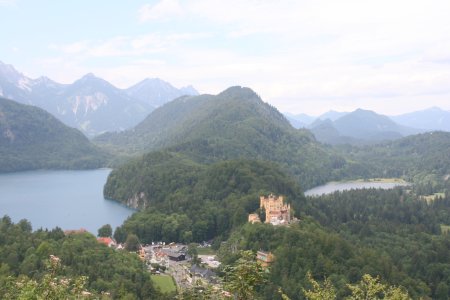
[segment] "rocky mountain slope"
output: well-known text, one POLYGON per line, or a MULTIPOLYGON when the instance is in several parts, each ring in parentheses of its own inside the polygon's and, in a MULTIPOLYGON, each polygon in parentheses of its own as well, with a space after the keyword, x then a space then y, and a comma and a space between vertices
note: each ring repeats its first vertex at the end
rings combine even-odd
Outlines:
POLYGON ((44 77, 32 79, 20 73, 12 66, 0 62, 0 95, 24 104, 29 104, 45 109, 67 125, 79 129, 88 136, 93 136, 108 131, 121 131, 134 126, 144 119, 153 109, 182 95, 197 95, 197 91, 192 87, 178 89, 159 79, 147 79, 130 88, 123 90, 92 74, 87 74, 71 84, 61 84, 44 77))

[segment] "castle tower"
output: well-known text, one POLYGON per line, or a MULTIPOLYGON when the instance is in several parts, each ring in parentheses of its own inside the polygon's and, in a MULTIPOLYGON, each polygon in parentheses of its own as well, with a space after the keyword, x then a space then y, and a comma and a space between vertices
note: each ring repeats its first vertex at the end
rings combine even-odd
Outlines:
POLYGON ((260 196, 260 208, 265 210, 266 217, 265 219, 265 223, 270 223, 276 225, 283 224, 287 224, 291 221, 290 208, 290 204, 284 204, 283 196, 275 196, 271 193, 268 197, 264 196, 260 196))

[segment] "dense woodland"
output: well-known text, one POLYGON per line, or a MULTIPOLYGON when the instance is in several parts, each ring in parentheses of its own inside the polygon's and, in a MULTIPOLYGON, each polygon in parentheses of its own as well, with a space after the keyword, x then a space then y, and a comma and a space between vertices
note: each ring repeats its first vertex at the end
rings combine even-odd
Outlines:
POLYGON ((430 194, 434 192, 443 191, 448 183, 444 182, 448 179, 450 172, 450 137, 450 132, 429 132, 421 134, 407 137, 398 140, 373 146, 362 147, 348 146, 342 146, 338 149, 345 155, 347 159, 358 161, 364 169, 363 176, 367 178, 378 177, 401 177, 410 182, 414 183, 417 189, 426 189, 418 193, 423 194, 430 194))
POLYGON ((72 234, 65 236, 62 230, 57 228, 50 231, 44 230, 33 231, 30 223, 24 220, 16 224, 12 223, 9 217, 5 216, 0 221, 0 295, 4 295, 5 291, 1 289, 8 287, 8 282, 13 278, 25 276, 39 281, 47 272, 46 264, 51 254, 59 257, 63 266, 59 275, 70 277, 87 276, 86 288, 99 294, 103 291, 110 292, 112 297, 118 299, 151 299, 160 295, 154 288, 150 279, 150 275, 144 268, 143 264, 137 256, 124 251, 116 251, 98 242, 94 236, 88 233, 72 234))
POLYGON ((336 288, 338 299, 348 296, 350 292, 346 284, 356 282, 365 274, 379 276, 387 283, 405 287, 413 298, 449 299, 450 295, 450 234, 441 232, 441 224, 449 225, 450 218, 450 198, 439 199, 429 204, 400 189, 387 191, 371 189, 338 193, 317 198, 308 198, 307 211, 303 211, 300 223, 287 227, 278 227, 262 224, 247 224, 232 233, 230 237, 220 248, 219 253, 224 263, 231 263, 236 257, 236 251, 246 249, 271 251, 277 256, 270 273, 270 285, 264 290, 260 290, 260 295, 266 299, 275 299, 277 286, 281 286, 291 299, 304 299, 303 289, 308 288, 307 274, 309 270, 315 279, 322 281, 327 277, 336 288))
MULTIPOLYGON (((169 152, 159 152, 146 155, 145 162, 137 160, 134 165, 130 164, 118 174, 113 171, 105 187, 105 195, 114 199, 126 199, 129 189, 141 190, 146 196, 145 204, 148 208, 136 213, 122 225, 125 231, 137 234, 143 242, 164 241, 200 242, 222 236, 227 236, 230 230, 241 225, 247 221, 248 213, 256 211, 259 207, 259 194, 275 193, 285 195, 288 201, 295 199, 296 207, 300 207, 300 203, 304 198, 298 185, 284 173, 274 163, 242 160, 227 161, 205 166, 198 165, 169 152), (138 182, 133 180, 129 181, 125 178, 143 178, 148 179, 138 182), (155 161, 149 166, 144 164, 151 161, 155 161), (117 190, 124 193, 118 195, 117 190), (131 181, 134 185, 126 184, 131 181)), ((116 235, 121 241, 120 235, 116 235)), ((119 229, 119 233, 124 230, 119 229)))

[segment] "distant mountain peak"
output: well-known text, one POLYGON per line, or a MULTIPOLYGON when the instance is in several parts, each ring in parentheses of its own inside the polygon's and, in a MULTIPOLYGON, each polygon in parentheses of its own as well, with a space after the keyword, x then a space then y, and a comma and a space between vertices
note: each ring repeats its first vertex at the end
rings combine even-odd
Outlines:
POLYGON ((437 130, 450 131, 450 112, 442 109, 438 107, 431 107, 423 110, 390 117, 401 125, 425 129, 428 130, 437 130))
POLYGON ((322 120, 329 119, 333 121, 334 121, 347 114, 349 113, 347 112, 339 112, 334 110, 330 110, 325 113, 324 113, 317 118, 322 120))
POLYGON ((187 85, 189 86, 182 87, 180 90, 187 95, 199 95, 199 92, 191 85, 187 85))
POLYGON ((125 91, 130 97, 135 98, 139 100, 144 103, 152 105, 154 107, 158 107, 163 105, 168 102, 181 96, 188 95, 198 95, 198 93, 195 89, 191 87, 188 89, 177 89, 171 84, 159 78, 147 78, 143 80, 125 90, 125 91))
POLYGON ((118 89, 117 88, 107 81, 99 77, 95 76, 95 74, 91 73, 87 73, 82 77, 74 82, 73 86, 77 87, 82 86, 87 86, 92 87, 96 89, 102 86, 114 89, 118 89))
POLYGON ((357 108, 353 113, 360 113, 373 114, 377 114, 374 111, 361 108, 357 108))
POLYGON ((39 77, 33 81, 35 85, 36 84, 53 84, 57 83, 55 82, 49 78, 45 76, 40 76, 42 77, 39 77))
POLYGON ((90 72, 86 74, 81 78, 87 78, 85 79, 92 78, 97 78, 94 73, 90 72))
POLYGON ((0 61, 0 78, 3 78, 10 82, 15 82, 20 81, 20 80, 25 78, 25 76, 14 68, 15 67, 9 64, 6 64, 0 61))
POLYGON ((259 97, 251 88, 239 86, 233 86, 231 87, 230 87, 221 92, 218 96, 230 96, 249 97, 259 97))

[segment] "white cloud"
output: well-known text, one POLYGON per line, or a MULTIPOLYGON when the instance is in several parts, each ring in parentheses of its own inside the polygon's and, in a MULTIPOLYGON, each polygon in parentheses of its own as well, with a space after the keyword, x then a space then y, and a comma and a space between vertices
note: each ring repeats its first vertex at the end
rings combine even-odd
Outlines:
MULTIPOLYGON (((294 112, 309 112, 332 109, 350 109, 356 106, 372 105, 380 111, 403 107, 411 108, 428 105, 434 100, 450 110, 450 67, 450 1, 436 0, 431 2, 422 0, 345 0, 337 1, 315 0, 291 0, 279 1, 253 0, 245 1, 195 0, 183 2, 163 0, 153 5, 143 5, 138 12, 142 22, 177 19, 176 26, 168 22, 158 24, 158 30, 147 34, 118 36, 100 40, 87 40, 51 46, 54 52, 74 74, 92 72, 122 87, 126 87, 146 77, 160 77, 179 86, 192 84, 202 92, 217 93, 231 85, 244 85, 252 88, 266 100, 283 110, 294 112), (200 32, 194 28, 207 28, 207 32, 200 32), (95 60, 101 60, 103 64, 93 65, 95 60), (408 99, 415 99, 414 106, 408 99)), ((140 28, 146 28, 147 24, 139 24, 140 28)))
POLYGON ((166 20, 171 18, 180 16, 183 14, 183 10, 180 4, 177 0, 162 0, 154 5, 146 4, 141 7, 138 12, 139 21, 143 22, 157 20, 166 20))

